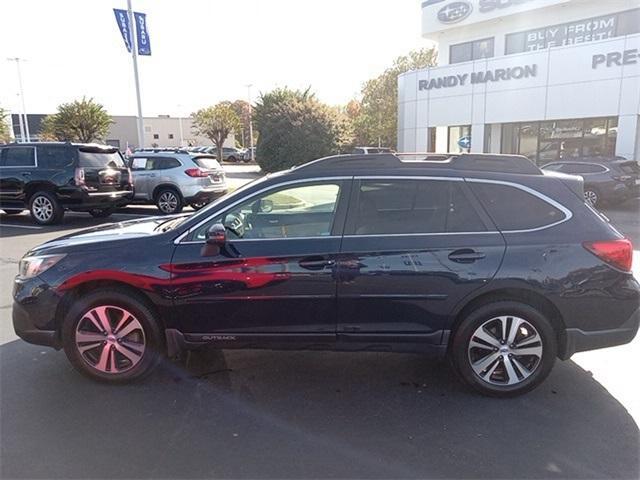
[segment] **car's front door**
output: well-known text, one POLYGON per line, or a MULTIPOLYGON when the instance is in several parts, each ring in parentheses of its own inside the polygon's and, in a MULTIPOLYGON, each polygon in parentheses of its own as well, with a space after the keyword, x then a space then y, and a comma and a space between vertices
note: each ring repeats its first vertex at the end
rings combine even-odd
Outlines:
POLYGON ((29 146, 11 146, 0 149, 0 201, 2 205, 12 207, 10 206, 22 207, 25 199, 25 185, 31 180, 38 180, 37 157, 35 147, 29 146))
POLYGON ((354 180, 352 197, 339 262, 338 305, 339 313, 338 338, 346 342, 362 341, 384 345, 403 340, 409 342, 440 343, 443 330, 450 328, 447 322, 450 313, 459 301, 474 290, 486 284, 497 272, 505 250, 503 236, 493 228, 486 214, 476 206, 463 180, 454 178, 370 178, 354 180))
POLYGON ((185 332, 207 334, 224 334, 224 338, 242 339, 260 335, 275 341, 283 339, 325 346, 335 341, 336 317, 336 258, 339 250, 351 179, 336 178, 315 181, 291 182, 266 188, 216 213, 198 226, 177 245, 171 266, 175 308, 174 323, 185 332), (205 243, 206 232, 214 224, 225 224, 228 242, 220 249, 205 243))
POLYGON ((147 200, 151 199, 150 185, 156 174, 155 169, 155 158, 139 157, 135 157, 131 159, 130 166, 134 180, 135 200, 147 200))

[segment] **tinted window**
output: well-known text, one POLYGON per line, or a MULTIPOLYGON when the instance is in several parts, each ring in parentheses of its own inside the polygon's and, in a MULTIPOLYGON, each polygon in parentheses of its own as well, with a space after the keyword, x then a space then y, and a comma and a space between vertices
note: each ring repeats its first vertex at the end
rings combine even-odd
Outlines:
POLYGON ((35 166, 35 148, 31 147, 9 147, 3 149, 1 161, 1 166, 6 167, 31 167, 35 166))
POLYGON ((617 164, 624 173, 629 174, 633 174, 637 175, 640 174, 640 163, 633 161, 623 162, 617 164))
POLYGON ((367 180, 361 182, 357 205, 355 209, 355 218, 351 219, 351 232, 359 235, 463 232, 486 231, 485 226, 464 194, 461 185, 453 181, 390 180, 386 181, 367 180))
POLYGON ((546 226, 564 219, 565 215, 558 209, 544 200, 519 188, 505 185, 470 182, 470 186, 482 203, 498 228, 502 230, 523 230, 546 226))
POLYGON ((605 171, 604 167, 594 164, 565 164, 563 168, 562 167, 562 172, 573 174, 580 174, 601 173, 605 171))
POLYGON ((258 239, 269 239, 324 236, 330 235, 341 185, 335 183, 322 183, 310 185, 281 187, 252 197, 211 220, 194 232, 193 239, 204 240, 207 229, 215 223, 223 223, 227 228, 229 238, 258 239))
POLYGON ((473 56, 473 42, 468 42, 463 44, 453 45, 450 48, 450 63, 458 63, 462 62, 471 61, 473 56))
POLYGON ((45 168, 58 169, 73 165, 73 150, 64 147, 56 146, 38 146, 37 148, 39 165, 45 168))
POLYGON ((124 163, 119 153, 120 152, 101 152, 85 151, 79 150, 79 167, 91 167, 96 168, 113 167, 117 168, 124 167, 124 163))
POLYGON ((162 157, 156 159, 155 166, 156 169, 168 169, 175 168, 181 166, 181 164, 177 159, 169 157, 162 157))

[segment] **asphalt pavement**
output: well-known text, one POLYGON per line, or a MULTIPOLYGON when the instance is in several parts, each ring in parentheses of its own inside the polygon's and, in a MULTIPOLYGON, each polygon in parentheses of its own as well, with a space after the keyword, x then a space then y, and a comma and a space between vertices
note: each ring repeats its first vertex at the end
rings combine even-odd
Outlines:
MULTIPOLYGON (((46 229, 33 225, 25 215, 0 218, 0 478, 481 478, 638 478, 640 444, 637 366, 640 350, 640 338, 625 346, 575 355, 571 361, 557 362, 548 380, 527 396, 506 400, 486 399, 464 388, 445 363, 429 361, 419 355, 364 353, 234 351, 194 353, 181 361, 164 361, 158 371, 141 383, 115 387, 93 383, 73 371, 63 353, 17 341, 11 326, 11 286, 19 258, 33 245, 98 223, 88 215, 69 214, 61 226, 46 229)), ((620 229, 640 246, 640 198, 605 212, 620 229)), ((153 207, 129 207, 106 222, 155 214, 153 207)), ((230 169, 229 175, 238 185, 256 176, 238 166, 237 178, 230 169)), ((635 274, 639 274, 640 252, 636 251, 635 274)))

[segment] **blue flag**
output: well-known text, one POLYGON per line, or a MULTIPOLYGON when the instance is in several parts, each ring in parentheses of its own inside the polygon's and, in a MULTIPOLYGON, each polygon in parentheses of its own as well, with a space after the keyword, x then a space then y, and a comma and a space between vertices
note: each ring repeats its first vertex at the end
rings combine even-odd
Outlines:
POLYGON ((129 21, 128 14, 126 10, 116 9, 114 7, 114 12, 117 22, 128 52, 132 52, 132 45, 131 26, 129 21))
POLYGON ((137 12, 134 12, 135 21, 136 25, 136 34, 138 54, 141 55, 151 55, 151 51, 149 33, 147 28, 146 19, 146 14, 137 12))

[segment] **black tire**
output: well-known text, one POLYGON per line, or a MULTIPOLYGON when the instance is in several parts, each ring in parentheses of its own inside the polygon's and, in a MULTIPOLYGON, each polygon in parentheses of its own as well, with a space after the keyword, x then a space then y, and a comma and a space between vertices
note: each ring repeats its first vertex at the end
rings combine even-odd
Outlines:
MULTIPOLYGON (((109 383, 125 383, 140 379, 147 375, 155 368, 162 357, 164 346, 162 339, 162 331, 152 309, 141 299, 125 290, 111 289, 112 290, 95 291, 75 301, 72 307, 64 319, 61 332, 64 351, 67 357, 74 368, 84 375, 94 380, 109 383), (88 322, 86 315, 95 308, 102 306, 111 306, 107 311, 113 318, 113 312, 118 313, 118 308, 122 309, 131 314, 141 327, 129 334, 143 338, 144 350, 141 355, 135 352, 140 358, 126 370, 127 357, 119 353, 119 349, 125 348, 120 341, 112 341, 115 334, 104 335, 105 340, 94 348, 81 353, 76 342, 76 332, 79 322, 88 322), (121 371, 103 371, 99 369, 100 363, 92 364, 91 355, 98 357, 105 347, 111 350, 107 355, 108 359, 105 363, 110 370, 112 361, 119 362, 118 368, 125 364, 121 371)), ((111 326, 116 328, 117 318, 111 319, 111 326)), ((80 342, 83 347, 90 346, 92 342, 86 343, 80 342)), ((92 335, 101 335, 96 327, 96 333, 88 332, 92 335)))
POLYGON ((227 158, 227 162, 234 163, 238 162, 237 161, 236 157, 234 156, 230 156, 227 158))
POLYGON ((584 187, 584 195, 585 201, 591 205, 592 207, 597 208, 601 207, 603 203, 602 197, 600 193, 596 188, 592 187, 584 187))
POLYGON ((19 214, 23 212, 23 209, 3 209, 3 212, 7 215, 15 215, 19 214))
POLYGON ((184 206, 181 194, 175 188, 161 188, 156 194, 155 199, 158 210, 163 214, 177 214, 181 212, 184 206))
POLYGON ((483 305, 466 316, 457 328, 449 348, 450 359, 456 371, 465 383, 484 395, 498 397, 513 397, 530 391, 540 384, 549 374, 554 364, 557 353, 557 344, 555 332, 549 321, 538 310, 526 304, 512 301, 502 301, 483 305), (514 355, 521 365, 528 361, 527 366, 531 365, 530 374, 526 377, 520 367, 516 368, 518 382, 511 385, 507 384, 510 376, 506 367, 506 361, 513 369, 512 355, 508 352, 515 352, 506 345, 496 345, 500 348, 484 346, 480 349, 469 346, 472 338, 476 339, 473 345, 477 345, 477 330, 495 320, 498 316, 511 318, 509 325, 513 326, 514 316, 526 322, 518 335, 526 335, 518 342, 529 347, 529 343, 534 336, 526 337, 537 331, 540 341, 531 343, 542 347, 541 355, 536 361, 535 357, 514 355), (496 360, 487 365, 483 379, 472 367, 472 357, 479 352, 490 352, 475 362, 476 368, 478 363, 493 356, 498 356, 496 360))
POLYGON ((116 209, 112 207, 108 207, 110 208, 98 209, 93 209, 89 211, 90 215, 94 217, 95 218, 106 218, 110 216, 114 213, 116 209))
POLYGON ((57 199, 54 194, 46 191, 40 191, 33 194, 29 200, 29 209, 32 219, 37 223, 41 225, 51 225, 59 223, 62 221, 64 214, 64 210, 57 199))
POLYGON ((199 210, 207 205, 210 202, 201 202, 199 203, 191 203, 189 204, 193 210, 199 210))

